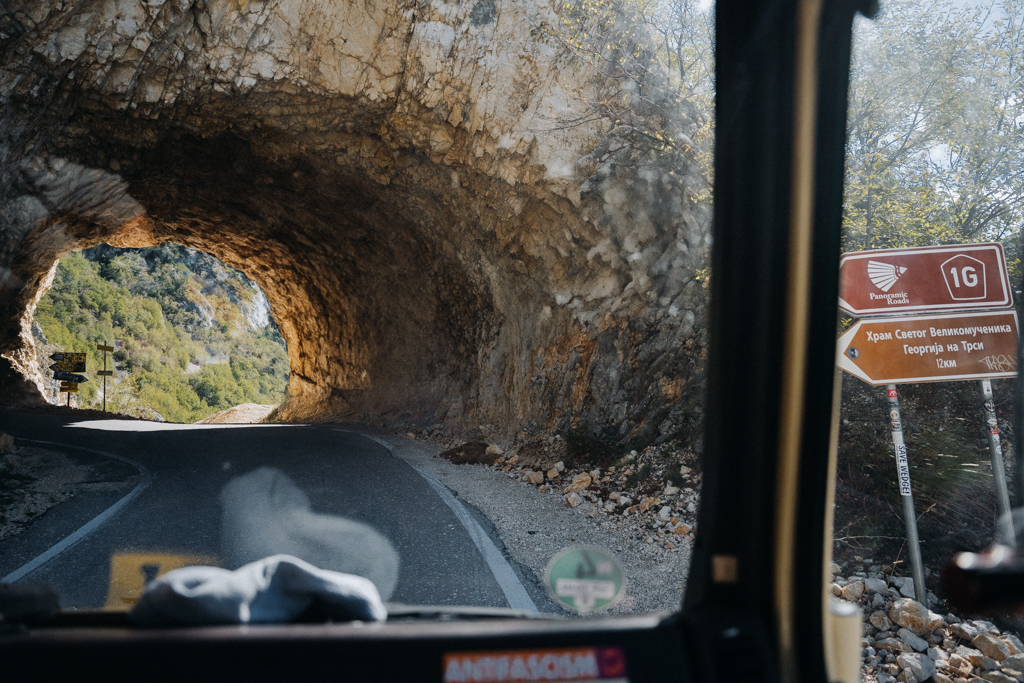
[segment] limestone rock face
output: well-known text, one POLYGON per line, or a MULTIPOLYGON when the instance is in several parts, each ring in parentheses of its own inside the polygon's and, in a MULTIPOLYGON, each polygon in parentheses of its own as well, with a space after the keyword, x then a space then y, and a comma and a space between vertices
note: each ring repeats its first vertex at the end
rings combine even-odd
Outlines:
POLYGON ((327 0, 9 0, 0 22, 0 381, 0 401, 8 405, 40 401, 30 324, 34 306, 51 281, 58 257, 102 242, 127 247, 173 241, 211 253, 260 283, 288 345, 292 375, 281 417, 489 425, 502 432, 586 429, 616 438, 675 434, 698 422, 704 290, 694 275, 706 265, 711 208, 698 198, 707 190, 688 143, 696 123, 658 97, 655 82, 636 112, 668 142, 647 145, 591 112, 577 91, 596 96, 620 86, 560 52, 541 29, 558 20, 550 0, 478 0, 464 3, 327 0))

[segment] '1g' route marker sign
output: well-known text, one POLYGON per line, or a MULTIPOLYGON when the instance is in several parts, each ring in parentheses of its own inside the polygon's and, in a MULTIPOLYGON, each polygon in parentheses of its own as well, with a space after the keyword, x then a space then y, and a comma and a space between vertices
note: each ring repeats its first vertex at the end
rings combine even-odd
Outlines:
POLYGON ((1016 359, 1018 335, 1018 319, 1015 311, 970 313, 861 320, 851 327, 838 341, 837 363, 840 368, 864 381, 874 385, 1014 377, 1017 373, 1016 359))
POLYGON ((944 311, 1005 308, 1013 304, 1002 246, 997 243, 986 243, 844 253, 840 262, 840 309, 853 316, 872 316, 944 311))

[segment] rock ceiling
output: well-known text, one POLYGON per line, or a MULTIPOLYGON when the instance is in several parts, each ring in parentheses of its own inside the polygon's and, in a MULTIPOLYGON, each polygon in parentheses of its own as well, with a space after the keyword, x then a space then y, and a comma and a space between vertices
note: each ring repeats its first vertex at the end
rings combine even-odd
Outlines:
MULTIPOLYGON (((260 283, 288 345, 292 372, 284 415, 292 419, 401 420, 466 428, 488 423, 501 432, 585 429, 622 439, 674 434, 693 418, 694 396, 699 396, 704 292, 695 275, 708 258, 710 208, 694 198, 706 188, 689 153, 641 145, 591 112, 586 102, 617 85, 560 51, 538 28, 558 19, 546 0, 452 2, 387 0, 7 0, 0 15, 0 400, 9 406, 41 402, 30 331, 32 311, 64 253, 105 242, 118 246, 144 246, 170 240, 211 253, 260 283)), ((668 137, 685 135, 695 125, 669 106, 653 102, 641 114, 668 137)))

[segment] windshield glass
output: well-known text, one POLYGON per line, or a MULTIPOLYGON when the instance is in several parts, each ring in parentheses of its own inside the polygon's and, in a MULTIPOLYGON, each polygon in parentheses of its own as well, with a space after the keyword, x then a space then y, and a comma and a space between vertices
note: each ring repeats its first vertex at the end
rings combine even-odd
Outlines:
POLYGON ((865 676, 881 683, 912 674, 913 661, 902 653, 928 652, 930 672, 953 678, 990 674, 969 656, 988 639, 1018 643, 1020 621, 1006 614, 980 622, 952 608, 939 573, 958 551, 979 551, 997 542, 1014 543, 1005 521, 1010 506, 1020 505, 1020 469, 1012 461, 1017 437, 1014 416, 1024 203, 1024 98, 1021 94, 1024 6, 1017 2, 921 2, 902 0, 884 3, 876 20, 856 20, 849 101, 838 360, 843 369, 831 593, 862 605, 866 619, 865 676), (933 612, 926 624, 911 625, 906 615, 925 606, 933 612))
POLYGON ((706 315, 710 279, 714 18, 710 1, 432 2, 414 9, 313 1, 200 3, 181 15, 173 4, 96 0, 53 4, 12 0, 0 17, 0 96, 3 100, 0 250, 0 388, 12 409, 0 413, 0 581, 52 585, 65 609, 128 610, 155 579, 183 566, 204 565, 232 570, 275 554, 291 555, 318 568, 364 576, 389 604, 493 607, 564 616, 675 610, 681 605, 700 501, 706 315))

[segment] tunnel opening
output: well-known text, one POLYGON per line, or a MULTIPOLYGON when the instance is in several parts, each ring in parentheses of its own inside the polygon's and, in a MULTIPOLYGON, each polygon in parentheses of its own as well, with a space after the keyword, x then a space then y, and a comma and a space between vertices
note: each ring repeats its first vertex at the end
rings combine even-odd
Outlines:
POLYGON ((246 403, 245 407, 221 419, 259 420, 285 399, 288 375, 288 351, 275 323, 268 301, 255 283, 209 254, 168 242, 142 249, 120 249, 104 244, 65 256, 56 264, 51 285, 35 307, 32 329, 39 368, 51 366, 51 354, 86 352, 88 380, 66 396, 60 390, 60 381, 45 374, 42 389, 47 402, 94 409, 161 421, 194 422, 246 403), (107 357, 99 346, 111 346, 115 348, 107 357), (99 371, 112 372, 104 383, 99 371))
MULTIPOLYGON (((699 439, 704 287, 690 263, 700 262, 707 247, 704 224, 665 187, 684 193, 691 179, 675 172, 676 158, 651 158, 639 195, 635 150, 607 150, 610 175, 600 176, 576 199, 551 194, 541 184, 511 183, 466 164, 364 133, 334 134, 327 143, 261 126, 202 137, 182 128, 163 131, 154 143, 136 145, 146 132, 112 127, 85 116, 77 123, 93 134, 68 141, 60 156, 41 157, 21 167, 18 192, 44 200, 47 211, 24 233, 7 284, 17 285, 17 296, 1 301, 20 327, 8 330, 9 386, 33 376, 30 327, 26 314, 45 289, 52 264, 66 252, 105 243, 120 248, 144 248, 169 241, 210 254, 247 275, 265 293, 290 356, 287 398, 273 417, 284 420, 355 421, 406 430, 462 432, 520 441, 558 434, 622 443, 699 439)), ((32 386, 6 395, 31 401, 32 386)))
POLYGON ((39 403, 41 382, 28 313, 41 294, 53 263, 64 254, 105 243, 125 249, 171 242, 211 254, 256 282, 267 297, 289 353, 288 392, 276 418, 300 421, 356 421, 408 431, 437 430, 512 442, 559 435, 578 443, 640 444, 678 439, 699 447, 707 267, 711 216, 700 131, 706 122, 651 75, 626 83, 560 54, 536 29, 548 10, 509 22, 468 22, 455 29, 381 5, 370 25, 349 22, 351 7, 302 2, 261 22, 242 5, 146 17, 152 51, 107 52, 105 40, 121 45, 100 14, 42 13, 32 35, 16 38, 17 48, 69 26, 98 37, 75 56, 36 52, 53 67, 43 71, 14 57, 9 69, 25 76, 3 99, 9 115, 0 124, 0 154, 9 170, 0 181, 0 403, 9 407, 39 403), (592 115, 591 103, 626 86, 640 96, 628 100, 628 121, 592 115), (339 34, 314 34, 297 53, 282 50, 303 35, 297 16, 339 34), (336 49, 357 34, 368 52, 358 59, 336 49), (493 60, 497 46, 518 58, 493 60))

